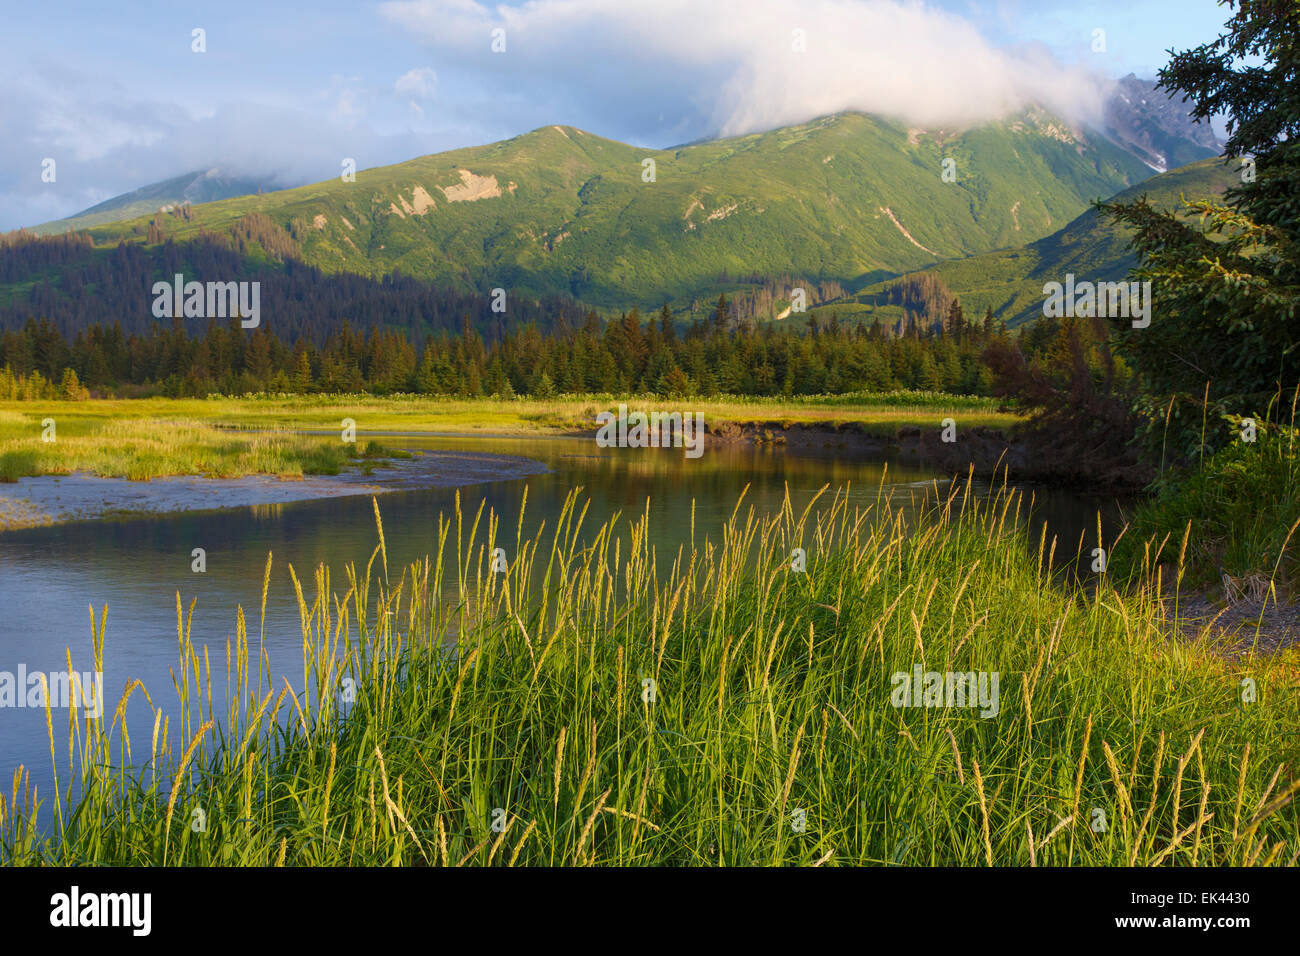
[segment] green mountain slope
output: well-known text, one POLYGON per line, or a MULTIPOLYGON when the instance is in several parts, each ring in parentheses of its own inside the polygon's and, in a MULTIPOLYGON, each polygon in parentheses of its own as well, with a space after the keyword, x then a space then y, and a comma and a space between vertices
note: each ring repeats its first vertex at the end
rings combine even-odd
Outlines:
POLYGON ((161 208, 189 203, 197 204, 253 194, 270 187, 270 182, 256 178, 235 176, 218 169, 193 172, 142 187, 93 206, 73 216, 32 227, 29 231, 39 235, 56 234, 156 214, 161 208))
MULTIPOLYGON (((771 132, 665 150, 649 150, 608 140, 571 127, 550 126, 495 144, 437 154, 307 187, 193 206, 190 217, 158 216, 164 236, 183 240, 203 229, 220 231, 251 212, 262 213, 298 241, 305 261, 322 269, 378 276, 394 272, 482 291, 497 288, 534 295, 560 291, 606 307, 682 302, 713 288, 719 275, 789 275, 845 281, 880 278, 1048 234, 1083 211, 1091 198, 1108 195, 1151 176, 1148 167, 1102 137, 1074 131, 1038 109, 965 132, 924 131, 861 114, 842 114, 771 132), (943 181, 943 160, 955 160, 955 182, 943 181), (654 182, 643 179, 646 158, 655 160, 654 182)), ((93 227, 97 244, 147 236, 148 218, 93 227)))
MULTIPOLYGON (((1011 326, 1042 316, 1043 286, 1048 281, 1064 282, 1068 272, 1080 280, 1115 281, 1124 278, 1137 261, 1128 246, 1128 231, 1103 220, 1095 210, 1089 209, 1057 232, 1023 246, 943 262, 919 272, 935 275, 959 299, 967 315, 982 315, 987 307, 1011 326)), ((1129 202, 1145 194, 1155 205, 1174 210, 1182 194, 1189 200, 1222 196, 1224 189, 1240 181, 1236 170, 1218 157, 1202 160, 1159 175, 1119 193, 1113 201, 1129 202)), ((887 281, 869 285, 853 298, 867 307, 883 303, 887 281)), ((894 313, 881 310, 882 316, 894 313)))

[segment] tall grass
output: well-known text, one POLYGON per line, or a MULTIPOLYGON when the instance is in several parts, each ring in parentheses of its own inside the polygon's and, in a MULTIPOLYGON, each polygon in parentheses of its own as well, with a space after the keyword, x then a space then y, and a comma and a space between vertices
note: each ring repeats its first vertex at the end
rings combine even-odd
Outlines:
POLYGON ((1217 586, 1225 577, 1258 581, 1275 601, 1294 591, 1300 562, 1300 422, 1296 414, 1300 391, 1292 393, 1289 409, 1270 407, 1268 415, 1259 419, 1253 441, 1240 438, 1241 420, 1231 423, 1233 440, 1198 462, 1194 470, 1160 486, 1157 494, 1134 512, 1130 535, 1117 546, 1111 566, 1118 575, 1151 577, 1162 564, 1170 565, 1181 552, 1188 587, 1217 586))
MULTIPOLYGON (((758 516, 741 501, 717 541, 691 537, 674 555, 657 556, 647 542, 648 510, 619 535, 615 523, 584 529, 585 505, 575 491, 553 527, 528 538, 480 511, 440 517, 436 553, 419 563, 390 571, 377 504, 377 544, 362 572, 350 564, 339 581, 322 565, 307 580, 268 561, 261 608, 271 574, 289 574, 298 595, 303 653, 301 684, 275 686, 241 608, 225 657, 229 702, 214 710, 222 657, 191 643, 189 619, 177 595, 178 707, 167 712, 137 682, 98 720, 70 714, 63 790, 37 803, 20 778, 0 806, 0 862, 23 864, 492 865, 532 864, 1293 865, 1300 851, 1294 658, 1223 659, 1205 644, 1172 640, 1154 606, 1155 593, 1067 592, 1052 582, 1051 541, 1027 539, 1019 493, 1004 491, 989 501, 961 495, 935 502, 915 527, 889 506, 849 511, 845 494, 824 494, 804 511, 758 516), (986 720, 970 709, 894 708, 890 674, 921 669, 999 672, 1000 711, 986 720), (123 716, 128 704, 154 714, 153 742, 127 739, 123 716), (495 547, 510 556, 508 572, 491 573, 495 547), (1241 680, 1257 682, 1259 700, 1242 704, 1241 680), (807 550, 807 573, 790 568, 795 547, 807 550)), ((104 619, 91 612, 97 665, 104 654, 104 619)), ((50 714, 51 757, 63 767, 63 747, 50 714)))
POLYGON ((350 463, 352 448, 341 441, 283 433, 237 434, 194 420, 144 417, 121 419, 79 414, 88 403, 78 403, 55 411, 0 417, 0 482, 12 482, 27 476, 83 472, 99 476, 141 480, 174 475, 197 475, 226 478, 257 474, 297 477, 307 474, 337 474, 350 463), (54 441, 44 441, 42 420, 54 418, 54 441))

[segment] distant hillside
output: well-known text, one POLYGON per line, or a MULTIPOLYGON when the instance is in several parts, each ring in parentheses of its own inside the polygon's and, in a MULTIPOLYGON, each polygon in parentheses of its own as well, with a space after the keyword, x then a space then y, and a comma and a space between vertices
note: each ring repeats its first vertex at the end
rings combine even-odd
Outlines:
MULTIPOLYGON (((1136 263, 1126 231, 1103 220, 1095 210, 1089 209, 1057 232, 1020 247, 940 263, 917 274, 937 277, 960 300, 967 315, 980 315, 990 306, 996 315, 1012 326, 1042 316, 1043 283, 1064 280, 1067 272, 1091 281, 1114 281, 1124 278, 1136 263)), ((1238 171, 1217 158, 1202 160, 1155 177, 1119 193, 1113 201, 1131 201, 1145 194, 1160 207, 1176 209, 1181 193, 1189 199, 1220 197, 1226 188, 1238 182, 1238 171)), ((859 308, 885 304, 888 281, 870 285, 854 298, 859 308)))
POLYGON ((192 239, 200 230, 221 231, 252 211, 264 214, 299 245, 304 263, 323 269, 379 277, 395 272, 481 292, 501 288, 532 295, 567 294, 599 306, 657 305, 667 298, 680 305, 712 292, 720 275, 792 275, 818 280, 878 278, 1045 235, 1083 210, 1089 198, 1112 194, 1151 175, 1146 165, 1101 136, 1074 129, 1038 109, 964 132, 917 129, 860 114, 842 114, 771 132, 666 150, 635 148, 570 127, 548 126, 500 143, 439 154, 306 187, 194 206, 186 219, 173 214, 99 226, 90 230, 97 243, 150 239, 150 218, 158 219, 152 238, 192 239), (954 160, 955 182, 942 179, 944 159, 954 160), (655 162, 653 183, 644 179, 646 158, 655 162))
POLYGON ((97 204, 73 216, 32 227, 29 231, 39 235, 56 234, 156 214, 161 209, 188 204, 198 204, 278 189, 270 178, 232 176, 219 168, 188 173, 168 180, 148 185, 97 204))

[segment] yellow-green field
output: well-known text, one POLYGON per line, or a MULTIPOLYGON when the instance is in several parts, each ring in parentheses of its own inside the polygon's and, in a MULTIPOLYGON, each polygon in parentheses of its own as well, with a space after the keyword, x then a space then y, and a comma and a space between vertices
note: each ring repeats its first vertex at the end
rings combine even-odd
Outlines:
POLYGON ((856 427, 886 435, 908 426, 936 427, 949 415, 967 426, 1007 428, 1019 421, 1015 415, 998 411, 994 400, 929 393, 892 393, 873 396, 821 396, 802 399, 731 399, 671 401, 606 395, 563 397, 551 400, 380 398, 360 396, 290 396, 231 399, 161 399, 17 402, 0 403, 0 481, 32 475, 86 472, 102 476, 145 480, 168 475, 195 474, 212 476, 334 474, 349 461, 349 446, 294 431, 341 431, 346 418, 355 422, 359 446, 366 445, 366 433, 386 432, 556 434, 594 431, 595 414, 625 401, 630 408, 701 413, 709 428, 724 423, 774 422, 856 427), (54 421, 54 441, 45 441, 46 420, 54 421))
POLYGON ((289 433, 235 433, 195 419, 148 413, 144 409, 125 407, 131 403, 115 402, 115 413, 87 401, 83 403, 42 403, 38 411, 0 409, 0 481, 13 481, 26 476, 83 472, 103 477, 120 477, 139 480, 171 475, 196 475, 230 477, 258 474, 292 477, 308 474, 337 474, 351 459, 352 446, 289 433))

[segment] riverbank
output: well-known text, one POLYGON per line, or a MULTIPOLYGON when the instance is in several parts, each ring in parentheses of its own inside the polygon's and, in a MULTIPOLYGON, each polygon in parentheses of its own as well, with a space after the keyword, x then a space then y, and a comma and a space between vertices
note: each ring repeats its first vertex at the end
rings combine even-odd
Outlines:
MULTIPOLYGON (((608 396, 577 396, 551 400, 511 399, 434 400, 413 396, 269 396, 244 398, 53 401, 0 403, 0 530, 124 513, 154 513, 290 501, 330 495, 384 492, 393 482, 361 479, 394 464, 394 453, 370 437, 397 433, 414 434, 595 436, 597 413, 625 402, 633 409, 690 412, 703 418, 707 434, 723 441, 756 414, 775 417, 792 428, 867 436, 888 442, 904 430, 937 429, 946 417, 960 422, 962 430, 1009 427, 1016 417, 997 410, 992 400, 930 393, 894 393, 872 396, 816 396, 801 400, 737 399, 666 401, 608 396)), ((496 478, 525 474, 517 464, 503 463, 496 478)), ((450 481, 465 483, 483 479, 455 474, 450 481)), ((469 459, 461 459, 453 470, 466 468, 469 459)))
POLYGON ((1252 646, 1264 650, 1296 643, 1300 634, 1300 532, 1300 431, 1293 416, 1288 422, 1259 422, 1259 434, 1252 440, 1232 441, 1171 480, 1133 512, 1128 533, 1117 541, 1111 555, 1111 571, 1121 580, 1162 580, 1167 592, 1179 587, 1184 594, 1178 601, 1165 596, 1170 618, 1184 618, 1195 634, 1207 628, 1216 634, 1230 654, 1252 646))
POLYGON ((1281 602, 1264 598, 1246 598, 1235 603, 1228 603, 1207 593, 1191 591, 1169 596, 1161 602, 1161 613, 1185 641, 1205 641, 1227 657, 1241 658, 1253 653, 1268 655, 1300 644, 1300 605, 1281 597, 1281 602))
MULTIPOLYGON (((1078 595, 1053 581, 1037 544, 1004 518, 1023 505, 1002 496, 933 509, 904 537, 887 502, 873 521, 860 520, 843 500, 822 512, 735 516, 713 544, 690 548, 663 577, 646 546, 614 552, 608 528, 582 547, 575 531, 584 503, 575 496, 546 536, 525 543, 503 574, 491 573, 490 519, 460 538, 468 516, 450 515, 445 549, 390 575, 382 523, 376 528, 374 558, 340 599, 325 574, 298 567, 305 688, 257 699, 256 616, 238 626, 230 702, 212 707, 198 668, 178 667, 176 705, 128 689, 119 707, 164 711, 181 735, 134 757, 153 774, 123 764, 122 720, 77 724, 76 803, 38 811, 20 790, 0 815, 0 863, 43 865, 769 865, 1230 866, 1295 864, 1300 837, 1292 730, 1300 721, 1295 655, 1224 657, 1201 641, 1176 642, 1148 590, 1078 595), (954 694, 950 674, 970 674, 969 693, 954 694), (459 622, 460 641, 445 649, 440 637, 459 622), (806 569, 791 567, 793 549, 806 548, 806 569)), ((186 665, 204 655, 182 628, 178 658, 186 665)))
POLYGON ((95 519, 216 510, 353 495, 375 495, 420 488, 448 488, 518 478, 547 471, 544 464, 517 456, 463 452, 424 451, 405 458, 381 461, 380 467, 347 467, 338 474, 289 477, 254 475, 224 478, 177 475, 138 481, 85 474, 31 476, 0 484, 0 531, 95 519))
POLYGON ((1017 432, 1023 420, 986 398, 901 392, 875 395, 817 396, 795 399, 668 400, 600 395, 540 399, 480 399, 436 400, 415 396, 269 396, 241 398, 12 402, 0 404, 0 484, 45 476, 84 474, 103 479, 247 479, 220 493, 205 481, 192 488, 177 480, 156 494, 104 483, 66 482, 76 500, 70 508, 57 505, 63 484, 26 482, 28 505, 0 494, 0 529, 122 510, 163 511, 189 507, 192 495, 212 496, 231 506, 350 492, 354 482, 311 481, 291 490, 258 478, 295 479, 342 476, 364 455, 368 472, 390 457, 380 445, 389 435, 593 437, 599 413, 625 404, 631 411, 691 412, 703 420, 706 444, 741 442, 919 465, 942 474, 993 477, 1123 495, 1137 492, 1142 484, 1119 472, 1072 482, 1068 465, 1035 454, 1017 432))
POLYGON ((853 421, 823 422, 797 422, 781 421, 725 422, 709 425, 707 439, 712 442, 783 446, 794 449, 814 449, 926 466, 942 473, 965 476, 973 467, 975 477, 1037 483, 1064 488, 1085 488, 1094 494, 1136 495, 1142 491, 1151 476, 1141 469, 1114 469, 1101 474, 1076 472, 1070 463, 1037 453, 1031 440, 1020 434, 1017 422, 996 427, 953 418, 951 431, 934 420, 923 425, 899 424, 884 429, 853 421))

